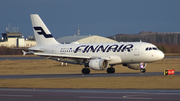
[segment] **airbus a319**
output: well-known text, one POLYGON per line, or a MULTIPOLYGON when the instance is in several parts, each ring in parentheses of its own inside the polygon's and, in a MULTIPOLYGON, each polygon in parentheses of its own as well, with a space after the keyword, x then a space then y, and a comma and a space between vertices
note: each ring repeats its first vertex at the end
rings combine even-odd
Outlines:
POLYGON ((97 70, 106 70, 108 74, 109 73, 115 73, 115 68, 114 70, 113 66, 121 64, 124 66, 126 66, 131 69, 140 70, 140 72, 145 73, 146 71, 145 66, 146 68, 147 62, 148 63, 160 60, 164 58, 164 53, 161 51, 154 45, 150 43, 142 42, 128 42, 106 43, 99 43, 77 44, 62 44, 57 42, 41 19, 38 14, 31 14, 30 17, 31 17, 32 25, 34 33, 36 40, 37 46, 28 48, 28 51, 23 51, 24 56, 25 55, 30 53, 32 54, 50 59, 61 62, 84 65, 85 68, 81 69, 83 74, 88 74, 90 73, 90 69, 97 70))

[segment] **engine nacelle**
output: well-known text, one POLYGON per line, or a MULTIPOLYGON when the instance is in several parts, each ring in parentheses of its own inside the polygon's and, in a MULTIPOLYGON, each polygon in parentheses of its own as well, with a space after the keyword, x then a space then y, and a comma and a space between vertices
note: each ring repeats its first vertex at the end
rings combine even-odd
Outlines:
POLYGON ((107 60, 103 59, 93 59, 89 61, 88 65, 85 65, 88 67, 95 70, 103 70, 107 69, 109 65, 107 60))
POLYGON ((133 63, 131 64, 123 64, 123 66, 127 66, 128 68, 136 70, 144 69, 146 67, 147 63, 133 63))

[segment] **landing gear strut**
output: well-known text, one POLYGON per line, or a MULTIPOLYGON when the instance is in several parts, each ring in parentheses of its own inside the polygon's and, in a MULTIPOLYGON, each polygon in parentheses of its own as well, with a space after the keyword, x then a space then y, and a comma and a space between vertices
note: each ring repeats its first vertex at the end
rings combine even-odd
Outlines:
POLYGON ((146 69, 140 69, 141 74, 142 73, 145 73, 146 71, 146 69))
POLYGON ((110 68, 107 68, 107 73, 115 73, 115 68, 114 70, 113 66, 112 64, 110 68))
POLYGON ((89 74, 90 73, 90 69, 88 68, 83 68, 82 70, 82 74, 89 74))

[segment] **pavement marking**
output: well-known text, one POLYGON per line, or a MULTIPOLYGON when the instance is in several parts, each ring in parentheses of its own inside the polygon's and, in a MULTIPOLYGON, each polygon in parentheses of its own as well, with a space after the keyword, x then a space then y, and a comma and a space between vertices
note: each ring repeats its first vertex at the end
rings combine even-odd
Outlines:
POLYGON ((152 99, 154 98, 150 98, 140 97, 140 95, 126 95, 128 96, 118 97, 105 97, 97 96, 99 97, 95 96, 80 96, 77 98, 81 98, 84 99, 82 98, 95 99, 143 99, 144 100, 148 99, 152 99))
POLYGON ((122 97, 102 97, 90 96, 80 96, 77 98, 87 99, 85 98, 91 99, 89 98, 94 99, 98 99, 96 98, 101 99, 125 99, 122 97))
POLYGON ((124 98, 131 99, 154 99, 152 98, 146 98, 145 95, 127 95, 123 96, 124 98), (145 97, 142 97, 143 96, 145 97))
POLYGON ((0 97, 33 97, 33 95, 4 95, 6 94, 2 95, 4 94, 0 95, 0 97))

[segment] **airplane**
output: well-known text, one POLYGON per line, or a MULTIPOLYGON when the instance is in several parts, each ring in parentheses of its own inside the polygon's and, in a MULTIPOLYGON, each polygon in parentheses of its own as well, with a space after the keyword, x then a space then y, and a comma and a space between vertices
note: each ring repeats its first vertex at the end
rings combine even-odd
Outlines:
POLYGON ((84 67, 82 70, 82 74, 88 74, 90 73, 90 69, 97 70, 106 70, 108 74, 109 73, 115 73, 115 68, 114 70, 113 66, 121 64, 131 69, 138 70, 140 70, 141 73, 145 73, 146 71, 145 67, 147 66, 147 63, 155 62, 164 58, 164 53, 161 51, 154 45, 150 43, 142 42, 128 42, 106 43, 92 43, 82 44, 84 43, 78 44, 62 44, 56 41, 44 23, 41 19, 38 14, 32 14, 30 15, 32 23, 32 26, 36 40, 37 46, 31 47, 27 49, 29 50, 23 50, 24 55, 28 54, 32 54, 49 59, 55 60, 56 61, 74 64, 84 65, 84 67))

